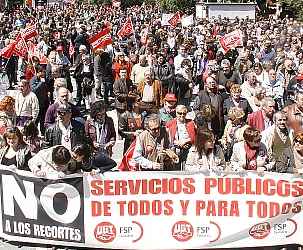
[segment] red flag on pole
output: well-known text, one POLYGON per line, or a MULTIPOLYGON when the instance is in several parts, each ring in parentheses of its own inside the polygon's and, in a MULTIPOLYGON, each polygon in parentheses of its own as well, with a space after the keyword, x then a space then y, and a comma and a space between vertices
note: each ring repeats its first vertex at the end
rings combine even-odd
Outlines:
POLYGON ((148 23, 148 26, 142 31, 141 36, 140 42, 144 45, 146 45, 149 37, 148 34, 150 29, 150 25, 148 23))
POLYGON ((112 3, 112 7, 120 8, 121 2, 118 2, 113 0, 112 3))
POLYGON ((243 46, 242 35, 240 31, 238 30, 236 30, 232 32, 225 35, 221 38, 220 37, 219 42, 223 50, 226 52, 232 47, 234 47, 243 46))
POLYGON ((117 34, 118 34, 118 36, 122 38, 126 35, 128 35, 134 32, 133 29, 132 23, 130 18, 128 18, 128 20, 124 23, 123 27, 119 30, 117 34))
POLYGON ((181 19, 179 13, 180 12, 176 12, 167 22, 173 26, 176 27, 178 23, 181 23, 181 19))
POLYGON ((16 44, 13 51, 13 55, 18 56, 23 56, 26 51, 27 53, 27 46, 24 39, 21 36, 21 32, 17 37, 15 41, 16 43, 16 44))
POLYGON ((33 37, 38 35, 34 22, 32 21, 25 29, 20 32, 21 35, 24 40, 27 40, 33 37))
POLYGON ((4 57, 5 58, 9 59, 13 53, 15 47, 17 43, 18 42, 14 41, 12 43, 0 50, 0 56, 4 57))
POLYGON ((34 56, 38 57, 40 62, 40 64, 47 64, 47 58, 39 49, 34 43, 30 42, 29 47, 29 56, 30 58, 34 56))
POLYGON ((130 11, 133 12, 138 13, 138 10, 136 6, 134 6, 130 8, 130 11))
POLYGON ((109 28, 107 28, 103 30, 96 35, 90 38, 89 39, 89 43, 91 44, 92 48, 92 50, 96 50, 96 49, 107 45, 112 44, 112 40, 111 35, 109 28))
POLYGON ((134 151, 136 143, 136 138, 131 145, 130 145, 128 149, 125 153, 119 166, 119 170, 124 171, 136 171, 138 168, 138 163, 135 162, 132 158, 134 151))
POLYGON ((73 45, 70 39, 69 53, 69 56, 72 57, 74 56, 75 50, 73 45))

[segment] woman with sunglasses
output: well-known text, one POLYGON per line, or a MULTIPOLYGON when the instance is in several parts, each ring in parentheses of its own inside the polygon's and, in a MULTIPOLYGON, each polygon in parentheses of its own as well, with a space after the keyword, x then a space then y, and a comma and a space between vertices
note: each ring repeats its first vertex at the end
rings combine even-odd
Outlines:
POLYGON ((19 169, 24 170, 29 170, 28 166, 28 162, 31 157, 31 154, 25 143, 23 139, 23 136, 20 131, 17 127, 8 127, 10 128, 6 128, 5 132, 3 134, 2 142, 2 146, 0 149, 0 164, 8 166, 13 170, 19 169))
POLYGON ((225 167, 225 159, 221 147, 215 144, 215 137, 212 131, 205 127, 201 127, 197 129, 197 134, 193 145, 190 149, 188 155, 185 166, 185 171, 196 171, 207 172, 211 170, 216 171, 223 170, 225 167))
POLYGON ((236 171, 240 173, 244 172, 246 170, 256 170, 258 174, 260 174, 267 170, 272 169, 274 162, 270 161, 265 144, 261 142, 261 137, 260 132, 257 128, 253 127, 249 127, 244 130, 243 136, 244 140, 240 142, 235 143, 234 148, 233 146, 233 151, 230 162, 232 170, 236 171))
POLYGON ((276 171, 282 173, 303 173, 303 130, 301 130, 295 137, 291 146, 284 149, 282 153, 278 159, 276 165, 276 171))
POLYGON ((85 143, 78 143, 73 147, 71 151, 71 155, 73 160, 69 166, 69 170, 72 172, 76 172, 79 174, 83 174, 83 172, 90 172, 91 175, 95 175, 99 173, 103 174, 104 172, 108 171, 113 168, 116 167, 117 163, 112 159, 110 157, 103 153, 101 153, 94 155, 94 151, 92 147, 85 143))
POLYGON ((27 65, 25 76, 25 78, 29 83, 30 81, 35 74, 35 67, 39 66, 40 64, 39 58, 35 56, 33 56, 30 61, 27 65))
POLYGON ((166 125, 170 133, 171 142, 175 147, 175 152, 179 157, 179 163, 174 165, 174 170, 184 170, 184 167, 188 152, 189 149, 194 142, 196 135, 196 128, 194 122, 190 119, 186 119, 187 109, 184 105, 178 105, 176 108, 176 119, 167 122, 166 125))
POLYGON ((140 135, 140 134, 143 130, 143 123, 144 117, 139 111, 139 106, 138 102, 137 102, 140 97, 133 93, 131 93, 126 96, 125 100, 126 106, 126 111, 119 116, 118 119, 118 129, 119 135, 123 138, 125 138, 124 143, 124 148, 123 153, 125 153, 136 137, 140 135))

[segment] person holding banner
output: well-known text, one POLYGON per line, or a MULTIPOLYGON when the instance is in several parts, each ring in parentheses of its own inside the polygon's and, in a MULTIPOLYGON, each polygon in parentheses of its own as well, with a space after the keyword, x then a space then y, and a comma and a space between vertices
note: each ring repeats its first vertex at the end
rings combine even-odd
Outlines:
POLYGON ((95 155, 92 147, 85 143, 78 143, 73 147, 71 151, 71 155, 74 161, 72 161, 69 167, 69 170, 77 172, 79 174, 83 174, 83 172, 90 172, 91 175, 95 175, 99 173, 103 174, 104 172, 108 171, 113 168, 116 167, 117 163, 112 159, 104 153, 100 153, 95 155))
POLYGON ((265 144, 261 142, 261 137, 260 132, 257 128, 253 127, 247 127, 243 133, 244 141, 238 142, 234 144, 233 150, 230 162, 231 164, 231 168, 235 171, 241 173, 247 170, 256 170, 258 174, 260 174, 273 168, 275 163, 268 154, 265 144))
POLYGON ((203 172, 224 170, 225 166, 225 160, 223 152, 220 146, 215 145, 215 137, 212 131, 205 127, 199 127, 197 133, 193 146, 189 150, 189 151, 185 165, 185 171, 199 171, 203 172))
POLYGON ((19 169, 24 170, 29 170, 28 166, 28 162, 31 157, 31 154, 25 143, 23 139, 23 135, 17 127, 8 127, 3 134, 2 145, 0 149, 0 164, 8 166, 13 170, 19 169))
POLYGON ((48 173, 49 174, 56 174, 61 178, 65 177, 67 173, 68 167, 68 163, 69 163, 71 159, 71 155, 68 149, 63 146, 58 145, 60 146, 55 146, 50 148, 39 151, 36 155, 29 160, 28 164, 31 171, 38 176, 42 177, 46 177, 48 173))

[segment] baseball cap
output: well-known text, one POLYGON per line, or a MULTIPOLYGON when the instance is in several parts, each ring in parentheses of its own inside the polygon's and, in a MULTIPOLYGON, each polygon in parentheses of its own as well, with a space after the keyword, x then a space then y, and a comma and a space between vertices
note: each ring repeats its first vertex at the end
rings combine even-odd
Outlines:
POLYGON ((71 113, 72 109, 71 110, 71 105, 67 103, 66 104, 62 104, 59 106, 57 111, 61 113, 71 113))
POLYGON ((61 46, 57 46, 56 50, 58 51, 62 51, 63 49, 63 47, 61 46))
POLYGON ((165 96, 165 100, 168 101, 177 101, 177 100, 174 94, 172 93, 167 93, 165 96))

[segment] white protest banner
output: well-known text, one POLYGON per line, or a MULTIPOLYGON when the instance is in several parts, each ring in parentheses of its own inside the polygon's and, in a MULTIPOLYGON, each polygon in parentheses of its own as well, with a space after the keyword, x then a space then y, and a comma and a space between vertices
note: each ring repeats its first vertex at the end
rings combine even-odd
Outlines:
POLYGON ((300 175, 269 173, 259 176, 253 170, 242 174, 226 172, 211 173, 191 172, 155 172, 151 171, 133 172, 108 172, 103 175, 91 176, 87 173, 83 176, 73 175, 63 179, 38 179, 32 173, 21 171, 14 172, 2 169, 1 173, 1 230, 0 237, 12 241, 16 241, 78 247, 122 249, 176 249, 257 247, 297 243, 302 245, 303 221, 302 208, 303 180, 300 175))
POLYGON ((188 27, 188 26, 193 24, 194 23, 193 19, 193 15, 188 15, 190 16, 187 16, 183 18, 182 19, 181 24, 182 22, 182 27, 188 27))
POLYGON ((162 25, 166 25, 170 26, 171 24, 167 21, 170 20, 172 18, 173 14, 167 14, 163 13, 162 16, 161 23, 162 25))

